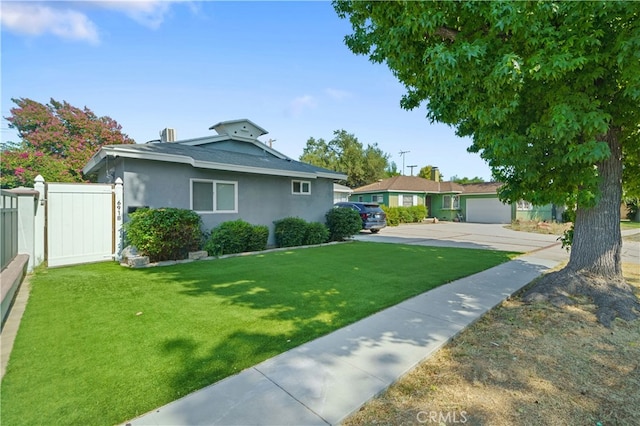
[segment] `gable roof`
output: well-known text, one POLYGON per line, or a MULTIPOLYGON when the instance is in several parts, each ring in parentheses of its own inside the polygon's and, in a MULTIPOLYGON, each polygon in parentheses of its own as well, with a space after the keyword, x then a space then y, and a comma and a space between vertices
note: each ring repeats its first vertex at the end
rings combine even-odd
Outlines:
POLYGON ((194 167, 199 168, 259 174, 306 178, 326 178, 340 180, 348 178, 344 174, 287 158, 282 158, 271 155, 265 148, 264 155, 255 155, 230 151, 203 146, 195 146, 178 143, 155 143, 151 144, 117 145, 103 146, 89 161, 82 171, 86 174, 90 174, 98 170, 106 156, 131 158, 172 163, 188 164, 194 167))
POLYGON ((464 194, 468 195, 477 194, 497 194, 498 189, 502 186, 502 182, 486 182, 482 183, 465 184, 461 186, 463 186, 464 194))
POLYGON ((498 182, 492 182, 472 184, 459 184, 452 181, 436 181, 414 176, 406 176, 400 175, 391 178, 380 180, 371 184, 360 187, 353 190, 353 194, 359 194, 379 192, 402 192, 409 193, 413 192, 420 193, 458 193, 467 195, 476 194, 497 194, 497 190, 502 184, 498 182))
POLYGON ((354 194, 377 192, 418 192, 423 193, 427 192, 434 193, 439 193, 446 192, 448 193, 463 192, 463 186, 451 181, 443 182, 430 180, 415 176, 409 176, 399 175, 391 178, 380 180, 371 184, 354 189, 354 194))

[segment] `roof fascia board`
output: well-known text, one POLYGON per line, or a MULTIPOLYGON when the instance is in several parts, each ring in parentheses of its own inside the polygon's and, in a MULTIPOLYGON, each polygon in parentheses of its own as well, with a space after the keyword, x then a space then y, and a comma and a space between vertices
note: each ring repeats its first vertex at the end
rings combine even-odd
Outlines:
MULTIPOLYGON (((241 166, 224 163, 197 161, 192 158, 187 156, 161 153, 141 152, 118 147, 103 147, 100 152, 104 151, 105 153, 102 157, 109 155, 146 160, 152 160, 188 164, 197 168, 212 169, 255 174, 272 175, 290 177, 297 177, 313 179, 320 177, 326 177, 316 173, 263 168, 247 166, 241 166)), ((335 179, 335 176, 330 177, 335 179)))

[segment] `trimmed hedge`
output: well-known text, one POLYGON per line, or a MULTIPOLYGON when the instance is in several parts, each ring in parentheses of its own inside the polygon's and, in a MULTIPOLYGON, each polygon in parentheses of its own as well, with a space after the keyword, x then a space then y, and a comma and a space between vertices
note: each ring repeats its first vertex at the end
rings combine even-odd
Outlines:
POLYGON ((402 223, 420 223, 427 215, 427 210, 424 205, 420 205, 408 207, 388 207, 384 205, 379 206, 384 210, 387 216, 387 226, 396 226, 402 223))
POLYGON ((305 245, 312 245, 326 243, 329 239, 329 231, 324 224, 317 222, 307 222, 303 219, 296 217, 289 217, 274 222, 275 226, 275 233, 276 245, 280 247, 291 247, 305 245))
POLYGON ((326 225, 319 222, 312 222, 307 224, 307 227, 304 245, 313 245, 325 243, 329 240, 330 232, 326 225))
POLYGON ((212 229, 211 234, 205 245, 204 249, 211 255, 215 256, 220 255, 246 252, 251 251, 260 251, 266 249, 269 232, 267 225, 253 225, 240 219, 237 220, 224 222, 212 229))
POLYGON ((359 233, 363 226, 362 224, 362 220, 358 212, 350 208, 333 208, 327 212, 325 216, 328 228, 329 228, 329 237, 331 241, 341 241, 354 235, 359 233))
POLYGON ((177 260, 186 258, 189 252, 198 250, 202 242, 201 219, 199 215, 191 210, 172 208, 165 208, 153 209, 143 208, 129 214, 130 220, 124 226, 128 242, 137 248, 138 252, 149 257, 150 261, 177 260))
POLYGON ((275 226, 275 235, 276 245, 280 247, 291 247, 304 245, 305 238, 307 230, 307 223, 304 219, 297 217, 288 217, 274 222, 275 226))

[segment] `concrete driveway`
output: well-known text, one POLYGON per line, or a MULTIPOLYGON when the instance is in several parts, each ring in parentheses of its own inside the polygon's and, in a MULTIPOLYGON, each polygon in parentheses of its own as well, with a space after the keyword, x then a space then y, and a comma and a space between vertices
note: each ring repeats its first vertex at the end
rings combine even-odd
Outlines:
MULTIPOLYGON (((547 253, 552 254, 559 260, 568 259, 568 252, 562 248, 557 235, 552 235, 515 231, 508 229, 502 224, 488 224, 448 222, 440 222, 436 223, 406 224, 394 227, 386 227, 377 234, 372 234, 367 231, 363 231, 354 237, 355 240, 400 243, 433 246, 487 249, 528 253, 548 248, 547 253)), ((624 241, 623 245, 622 260, 627 263, 640 263, 640 242, 624 241)), ((640 233, 640 229, 623 231, 623 235, 628 235, 640 233)))

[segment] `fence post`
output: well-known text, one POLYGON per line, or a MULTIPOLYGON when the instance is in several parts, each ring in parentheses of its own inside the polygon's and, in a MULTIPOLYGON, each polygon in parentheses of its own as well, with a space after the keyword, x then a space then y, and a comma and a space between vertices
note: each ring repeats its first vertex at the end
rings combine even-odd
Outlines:
POLYGON ((114 228, 115 236, 115 250, 114 257, 117 261, 121 261, 122 243, 122 237, 123 229, 122 231, 123 219, 123 183, 122 178, 118 177, 115 182, 115 230, 114 228))
POLYGON ((45 181, 41 175, 37 175, 35 179, 34 189, 39 192, 37 198, 35 205, 34 228, 33 266, 35 267, 41 264, 45 259, 45 234, 46 230, 45 225, 45 206, 46 202, 45 181))

